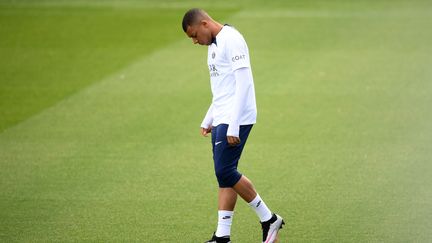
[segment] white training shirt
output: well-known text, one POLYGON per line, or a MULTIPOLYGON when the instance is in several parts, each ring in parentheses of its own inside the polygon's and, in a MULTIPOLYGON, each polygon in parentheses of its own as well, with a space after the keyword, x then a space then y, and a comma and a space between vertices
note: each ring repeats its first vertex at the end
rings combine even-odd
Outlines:
POLYGON ((210 74, 211 88, 213 96, 212 102, 200 127, 208 128, 210 126, 216 126, 220 124, 229 124, 227 135, 238 137, 239 129, 239 125, 244 125, 255 124, 257 113, 254 86, 250 63, 248 47, 243 37, 235 28, 225 25, 217 35, 214 41, 208 48, 208 65, 210 74))

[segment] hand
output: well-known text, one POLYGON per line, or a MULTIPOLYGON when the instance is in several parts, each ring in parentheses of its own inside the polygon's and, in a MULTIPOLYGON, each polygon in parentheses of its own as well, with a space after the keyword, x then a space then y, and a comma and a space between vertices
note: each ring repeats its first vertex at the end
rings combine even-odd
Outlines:
POLYGON ((204 135, 202 136, 207 137, 210 132, 211 134, 212 127, 210 126, 207 128, 202 128, 201 126, 201 135, 204 135))
POLYGON ((229 145, 231 146, 235 146, 239 144, 241 143, 239 142, 241 142, 239 137, 229 136, 227 136, 227 140, 229 145))

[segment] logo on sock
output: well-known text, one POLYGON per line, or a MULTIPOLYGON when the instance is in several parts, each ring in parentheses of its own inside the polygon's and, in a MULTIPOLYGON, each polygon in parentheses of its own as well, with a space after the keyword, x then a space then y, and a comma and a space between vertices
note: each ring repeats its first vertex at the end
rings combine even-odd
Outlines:
POLYGON ((230 219, 232 217, 230 216, 226 216, 222 217, 222 219, 230 219))
POLYGON ((259 207, 261 203, 261 199, 257 204, 256 207, 259 207))

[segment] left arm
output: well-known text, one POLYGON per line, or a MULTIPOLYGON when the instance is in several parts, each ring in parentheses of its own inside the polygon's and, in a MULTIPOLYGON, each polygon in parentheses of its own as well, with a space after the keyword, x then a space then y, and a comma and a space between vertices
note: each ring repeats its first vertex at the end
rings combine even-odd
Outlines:
POLYGON ((249 67, 241 67, 243 68, 235 69, 234 73, 236 84, 235 95, 234 99, 233 108, 230 121, 228 125, 227 137, 228 143, 232 146, 238 145, 241 142, 239 136, 240 124, 239 117, 241 113, 244 109, 245 104, 246 105, 248 90, 253 87, 253 80, 251 71, 249 67))

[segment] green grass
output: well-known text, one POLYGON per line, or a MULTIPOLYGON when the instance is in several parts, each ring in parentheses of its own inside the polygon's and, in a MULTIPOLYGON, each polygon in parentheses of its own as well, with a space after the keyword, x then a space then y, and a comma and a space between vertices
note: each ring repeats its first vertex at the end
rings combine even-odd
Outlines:
MULTIPOLYGON (((179 17, 182 13, 179 9, 167 8, 119 7, 115 8, 104 5, 98 7, 85 5, 71 6, 56 5, 49 7, 37 5, 24 6, 11 4, 0 6, 0 36, 0 49, 3 57, 0 61, 1 78, 0 102, 0 131, 20 122, 85 87, 104 78, 110 73, 123 67, 132 62, 136 59, 183 37, 179 27, 179 17)), ((215 13, 223 16, 227 14, 220 11, 215 13)))
MULTIPOLYGON (((206 48, 191 45, 179 27, 185 9, 199 5, 196 1, 177 3, 173 1, 91 1, 39 1, 2 1, 0 5, 0 226, 0 242, 203 242, 216 227, 216 182, 213 174, 209 139, 198 136, 198 127, 210 101, 210 92, 206 62, 206 48)), ((357 2, 335 1, 273 1, 269 3, 242 1, 235 4, 228 2, 202 2, 216 18, 234 25, 245 35, 250 49, 256 88, 259 116, 240 162, 240 170, 252 180, 268 205, 286 218, 287 225, 281 233, 281 242, 429 242, 432 238, 432 121, 431 44, 432 5, 426 1, 365 1, 357 2)), ((239 200, 232 230, 234 242, 257 242, 260 238, 258 219, 245 203, 239 200)))

